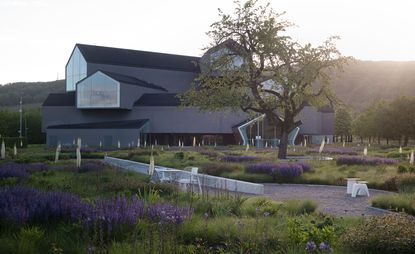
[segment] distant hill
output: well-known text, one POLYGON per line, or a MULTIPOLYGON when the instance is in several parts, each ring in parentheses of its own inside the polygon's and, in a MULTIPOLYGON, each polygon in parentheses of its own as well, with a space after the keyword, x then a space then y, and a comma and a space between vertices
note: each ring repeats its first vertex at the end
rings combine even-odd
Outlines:
MULTIPOLYGON (((356 110, 360 111, 365 108, 368 104, 377 99, 392 99, 398 95, 415 96, 415 62, 371 61, 354 61, 345 67, 345 72, 340 74, 333 78, 333 86, 334 90, 340 99, 356 110)), ((46 98, 49 93, 65 92, 65 85, 64 80, 56 80, 58 81, 46 82, 23 83, 21 82, 0 86, 0 106, 13 106, 18 105, 20 96, 22 94, 24 104, 30 104, 34 106, 40 105, 46 98)))
POLYGON ((339 76, 333 79, 333 87, 338 97, 357 111, 361 111, 369 104, 375 100, 382 99, 389 100, 399 95, 415 96, 415 61, 407 62, 379 61, 356 61, 346 66, 344 73, 340 73, 339 76))
POLYGON ((18 105, 20 100, 20 96, 22 96, 23 104, 40 105, 45 100, 49 93, 57 93, 65 91, 65 84, 64 80, 55 80, 57 81, 45 82, 20 82, 8 84, 1 86, 0 84, 0 107, 7 107, 14 106, 18 105))

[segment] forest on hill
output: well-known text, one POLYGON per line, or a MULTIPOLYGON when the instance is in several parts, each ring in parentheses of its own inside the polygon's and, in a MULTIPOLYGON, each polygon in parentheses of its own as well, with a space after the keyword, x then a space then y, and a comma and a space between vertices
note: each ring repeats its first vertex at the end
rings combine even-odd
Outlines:
POLYGON ((20 98, 21 96, 24 104, 41 104, 45 100, 49 93, 57 93, 65 91, 65 84, 64 80, 55 80, 57 81, 43 82, 22 82, 12 83, 4 85, 0 85, 0 107, 4 106, 5 107, 15 106, 19 104, 20 98))
MULTIPOLYGON (((380 99, 391 100, 399 95, 415 96, 415 61, 411 62, 377 61, 354 61, 349 64, 342 73, 339 73, 333 77, 333 88, 338 97, 355 111, 360 112, 366 107, 374 101, 380 99)), ((46 98, 49 93, 55 93, 64 92, 65 88, 64 80, 57 80, 49 82, 19 82, 0 86, 0 106, 13 106, 18 105, 20 96, 23 96, 23 104, 36 104, 40 105, 46 98)))
POLYGON ((333 78, 333 88, 338 97, 355 111, 360 112, 370 105, 374 101, 383 99, 389 101, 400 95, 411 96, 415 96, 415 61, 407 62, 381 61, 354 61, 344 68, 344 72, 339 74, 333 78))

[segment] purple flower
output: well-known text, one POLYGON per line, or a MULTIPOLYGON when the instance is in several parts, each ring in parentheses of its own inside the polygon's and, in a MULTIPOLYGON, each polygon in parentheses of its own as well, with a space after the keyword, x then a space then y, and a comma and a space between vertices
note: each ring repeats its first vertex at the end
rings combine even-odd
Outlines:
POLYGON ((268 174, 276 178, 289 178, 296 177, 300 176, 303 172, 311 171, 311 167, 305 163, 278 163, 278 164, 270 162, 262 162, 264 163, 251 164, 246 167, 246 172, 251 173, 263 173, 268 174))
POLYGON ((62 220, 74 222, 82 220, 87 213, 91 208, 91 206, 83 202, 78 196, 68 193, 56 191, 41 191, 31 188, 19 186, 14 187, 7 187, 0 190, 0 220, 10 220, 15 222, 21 224, 31 221, 36 222, 47 223, 53 221, 62 220))
POLYGON ((105 230, 109 236, 114 228, 120 225, 135 225, 137 219, 142 219, 147 218, 153 221, 165 223, 173 223, 180 224, 191 214, 189 209, 180 207, 170 204, 157 204, 145 206, 143 201, 136 197, 128 198, 121 196, 110 199, 104 199, 98 198, 93 205, 84 201, 78 196, 73 194, 57 191, 42 191, 31 188, 19 186, 7 187, 0 189, 0 220, 7 220, 22 224, 29 222, 50 223, 48 222, 64 221, 76 223, 81 222, 88 229, 98 226, 101 231, 105 230))
POLYGON ((396 160, 392 159, 377 157, 370 157, 350 156, 343 156, 338 158, 337 157, 336 163, 339 165, 377 165, 386 164, 390 165, 399 163, 396 160))
POLYGON ((42 163, 26 164, 8 163, 4 163, 6 164, 0 164, 0 179, 4 178, 13 177, 24 178, 29 177, 30 173, 47 170, 48 166, 47 165, 42 163))
MULTIPOLYGON (((336 155, 358 155, 358 152, 352 148, 348 147, 325 147, 323 151, 323 153, 327 154, 336 155)), ((307 149, 307 153, 319 153, 319 147, 315 147, 313 148, 309 148, 307 149)))
POLYGON ((331 249, 331 248, 328 242, 326 241, 324 241, 320 243, 319 248, 320 250, 325 251, 330 251, 331 249))
POLYGON ((173 224, 181 224, 186 219, 190 212, 188 208, 184 208, 180 207, 170 204, 164 203, 165 204, 160 203, 151 205, 147 208, 148 217, 152 220, 155 221, 159 221, 160 223, 173 224))
POLYGON ((305 248, 307 252, 311 252, 315 251, 317 247, 315 243, 313 242, 315 241, 308 241, 306 244, 306 248, 305 248))
POLYGON ((243 156, 233 155, 229 155, 221 158, 222 161, 231 162, 245 162, 259 160, 259 158, 254 156, 243 156))

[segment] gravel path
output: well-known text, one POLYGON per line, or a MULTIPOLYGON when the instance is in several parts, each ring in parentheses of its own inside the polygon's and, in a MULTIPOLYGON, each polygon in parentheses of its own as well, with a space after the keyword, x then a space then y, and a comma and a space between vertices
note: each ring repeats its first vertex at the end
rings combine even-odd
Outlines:
POLYGON ((310 185, 296 184, 264 184, 264 194, 277 200, 292 199, 309 199, 318 202, 318 211, 336 216, 351 215, 363 215, 367 216, 376 215, 380 215, 388 213, 388 211, 371 207, 370 204, 370 199, 382 194, 393 194, 392 192, 370 189, 370 197, 360 196, 353 198, 349 195, 346 194, 346 187, 338 186, 310 185))

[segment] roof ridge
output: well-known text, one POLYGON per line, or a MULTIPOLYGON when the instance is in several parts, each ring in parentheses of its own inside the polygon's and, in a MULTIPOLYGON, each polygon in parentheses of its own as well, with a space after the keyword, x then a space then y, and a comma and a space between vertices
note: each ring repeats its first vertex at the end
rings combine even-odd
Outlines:
POLYGON ((179 54, 168 53, 152 51, 143 50, 129 49, 131 48, 125 49, 127 48, 114 47, 106 46, 94 45, 90 44, 76 43, 76 46, 82 46, 93 47, 116 50, 129 51, 145 53, 157 54, 162 55, 178 56, 182 57, 197 58, 202 58, 199 56, 194 56, 179 54))

